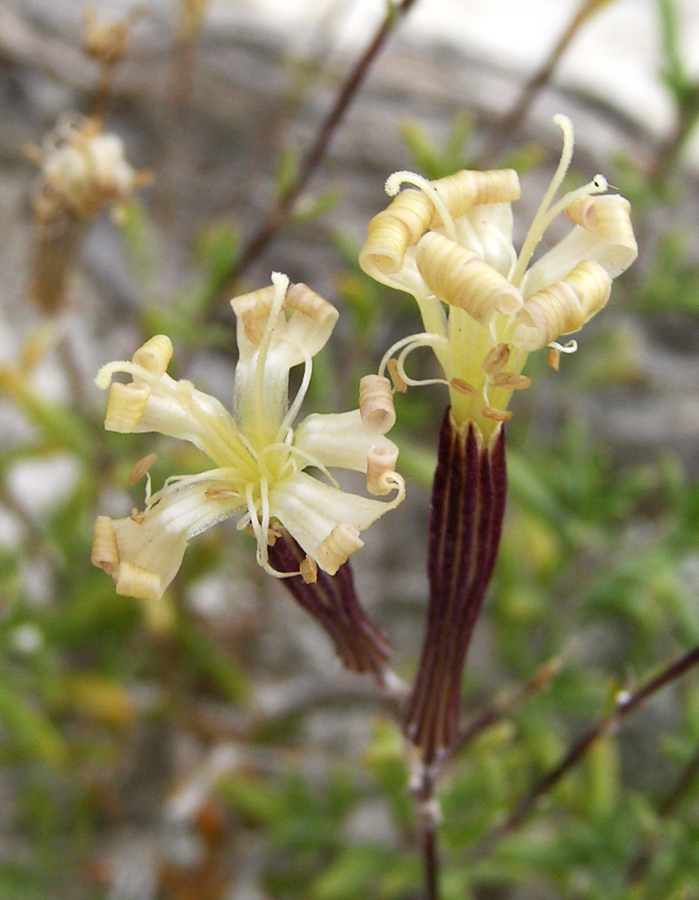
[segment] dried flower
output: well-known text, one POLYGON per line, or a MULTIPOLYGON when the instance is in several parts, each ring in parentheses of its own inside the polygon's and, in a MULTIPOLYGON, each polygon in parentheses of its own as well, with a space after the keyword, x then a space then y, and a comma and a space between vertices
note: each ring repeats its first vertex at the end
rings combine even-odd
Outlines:
POLYGON ((55 129, 47 135, 36 155, 41 167, 40 184, 34 200, 34 210, 38 223, 45 228, 64 228, 73 220, 85 220, 94 216, 103 206, 126 200, 137 186, 150 179, 145 173, 138 172, 126 161, 123 143, 117 135, 103 132, 100 120, 73 114, 60 120, 55 129))
POLYGON ((271 286, 231 300, 237 319, 238 362, 236 368, 232 416, 218 400, 196 389, 189 381, 172 379, 166 372, 173 346, 164 334, 152 338, 135 353, 131 361, 118 361, 104 366, 96 378, 98 386, 111 389, 104 427, 123 433, 154 431, 191 441, 213 461, 216 468, 196 475, 171 477, 155 495, 147 491, 145 511, 117 521, 101 516, 96 522, 93 562, 112 575, 121 594, 149 599, 161 595, 178 570, 188 541, 215 523, 241 512, 238 529, 250 528, 256 538, 258 563, 268 572, 279 577, 302 574, 312 581, 315 566, 332 575, 362 543, 358 534, 404 499, 404 481, 394 470, 398 449, 385 435, 393 418, 364 418, 359 409, 341 414, 311 414, 293 428, 310 381, 313 356, 326 344, 337 319, 337 310, 303 284, 289 285, 288 277, 274 272, 271 286), (277 571, 270 565, 268 548, 276 538, 278 521, 311 559, 297 571, 277 571), (380 496, 396 491, 394 499, 384 502, 342 491, 327 469, 339 467, 367 473, 368 491, 380 496), (298 393, 289 405, 288 388, 290 368, 302 364, 303 375, 298 393), (130 374, 131 383, 110 382, 116 372, 130 374), (314 467, 330 481, 328 485, 304 470, 314 467))
POLYGON ((458 426, 472 420, 487 441, 510 415, 507 408, 513 391, 527 387, 529 380, 519 377, 529 352, 547 347, 569 351, 575 343, 561 347, 557 339, 580 329, 608 300, 612 279, 625 270, 638 254, 630 219, 628 201, 617 195, 604 194, 608 185, 602 175, 553 202, 570 164, 574 142, 572 125, 564 115, 553 119, 563 130, 563 149, 559 166, 536 214, 518 256, 512 244, 512 202, 520 197, 519 178, 514 170, 465 171, 431 182, 409 172, 397 172, 387 180, 386 190, 396 199, 369 224, 368 238, 360 254, 360 266, 376 280, 412 294, 418 302, 425 332, 399 341, 386 353, 379 374, 383 374, 391 356, 397 352, 397 373, 407 385, 424 383, 407 377, 405 359, 418 346, 432 346, 449 385, 453 419, 458 426), (528 268, 534 250, 554 218, 563 211, 575 225, 570 233, 528 268), (418 188, 398 192, 402 183, 418 188))

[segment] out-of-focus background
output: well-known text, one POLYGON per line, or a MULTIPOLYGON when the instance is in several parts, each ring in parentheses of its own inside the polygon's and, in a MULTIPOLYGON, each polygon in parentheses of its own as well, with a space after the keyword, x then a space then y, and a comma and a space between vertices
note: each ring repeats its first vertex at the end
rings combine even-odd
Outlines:
MULTIPOLYGON (((85 7, 74 0, 6 0, 0 7, 0 830, 0 897, 40 900, 334 900, 419 898, 422 888, 402 740, 368 679, 343 672, 324 634, 255 563, 253 539, 224 524, 191 543, 182 571, 162 601, 148 604, 115 596, 112 581, 90 565, 91 528, 97 514, 124 515, 143 498, 127 479, 135 461, 155 450, 154 484, 199 465, 194 452, 164 437, 107 435, 101 428, 105 397, 92 383, 100 364, 129 356, 146 337, 164 330, 175 342, 174 372, 229 403, 236 360, 230 295, 266 284, 273 268, 307 283, 341 309, 340 322, 316 369, 308 410, 339 411, 355 407, 357 386, 392 342, 420 328, 412 300, 371 283, 355 263, 368 221, 386 203, 382 182, 393 170, 409 168, 434 178, 463 167, 516 166, 524 195, 515 212, 517 236, 523 236, 558 158, 561 135, 550 119, 559 112, 571 117, 578 135, 572 185, 602 172, 633 204, 640 259, 615 285, 609 306, 580 337, 580 350, 555 373, 541 360, 530 360, 534 388, 518 397, 509 431, 510 498, 501 558, 466 670, 464 722, 495 706, 504 709, 448 766, 442 790, 444 899, 692 898, 698 896, 699 690, 695 673, 664 690, 615 733, 603 735, 527 819, 484 850, 484 838, 511 813, 535 779, 554 768, 573 740, 611 709, 618 690, 632 690, 673 656, 699 643, 699 455, 699 131, 699 4, 690 0, 529 1, 419 0, 384 44, 290 213, 255 256, 250 243, 297 172, 346 80, 384 19, 384 0, 98 2, 98 23, 130 19, 129 49, 102 84, 100 62, 84 53, 85 7), (56 123, 103 104, 105 130, 120 136, 129 162, 149 176, 119 207, 48 230, 37 219, 41 159, 56 123), (545 667, 535 688, 520 688, 545 667)), ((369 531, 353 563, 360 596, 394 645, 394 669, 409 681, 417 663, 426 604, 425 535, 436 430, 447 399, 437 386, 398 398, 397 440, 410 494, 401 508, 369 531)))

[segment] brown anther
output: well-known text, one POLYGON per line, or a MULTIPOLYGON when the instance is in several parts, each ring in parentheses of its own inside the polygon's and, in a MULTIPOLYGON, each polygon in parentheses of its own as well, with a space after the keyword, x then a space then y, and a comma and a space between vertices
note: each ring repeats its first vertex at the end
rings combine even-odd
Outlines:
POLYGON ((311 557, 306 556, 299 566, 300 573, 305 583, 309 584, 317 582, 318 572, 318 567, 316 562, 311 557))
POLYGON ((240 493, 226 483, 216 483, 207 488, 205 495, 207 499, 212 499, 216 500, 223 499, 236 498, 240 497, 240 493))
POLYGON ((546 358, 547 362, 554 371, 558 372, 560 367, 560 360, 561 352, 556 348, 549 348, 546 354, 546 358))
POLYGON ((402 393, 406 393, 408 386, 407 384, 401 376, 399 370, 398 361, 394 358, 390 358, 387 362, 386 367, 388 371, 395 390, 402 393))
POLYGON ((133 508, 131 514, 129 518, 137 524, 143 524, 145 517, 145 512, 139 512, 137 508, 133 508))
POLYGON ((480 393, 473 385, 461 378, 456 377, 451 379, 450 384, 451 387, 458 392, 468 396, 476 397, 480 395, 480 393))
POLYGON ((482 370, 491 376, 501 371, 504 367, 509 359, 510 351, 509 345, 505 343, 499 343, 487 353, 482 365, 482 370))
POLYGON ((267 533, 267 544, 269 547, 273 547, 278 539, 282 537, 282 533, 281 532, 270 527, 267 533))
POLYGON ((137 462, 133 468, 128 478, 130 484, 134 485, 144 477, 152 466, 156 459, 156 454, 150 453, 137 462))
POLYGON ((491 407, 486 407, 481 410, 482 415, 494 421, 503 422, 511 420, 513 416, 512 412, 508 410, 501 410, 491 407))
POLYGON ((526 376, 517 374, 510 372, 500 372, 490 377, 490 384, 494 387, 505 387, 514 390, 522 390, 530 387, 531 383, 531 379, 526 376))

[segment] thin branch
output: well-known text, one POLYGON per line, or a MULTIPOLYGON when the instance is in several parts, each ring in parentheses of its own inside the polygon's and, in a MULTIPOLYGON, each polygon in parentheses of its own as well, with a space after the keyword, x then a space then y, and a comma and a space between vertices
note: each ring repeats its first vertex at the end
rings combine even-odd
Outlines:
POLYGON ((513 689, 508 689, 496 698, 492 705, 484 709, 467 724, 460 734, 450 753, 450 757, 454 757, 462 751, 485 729, 505 719, 517 708, 524 703, 533 695, 546 688, 560 670, 563 658, 559 656, 547 662, 530 677, 527 681, 513 689))
POLYGON ((439 879, 440 864, 437 843, 438 828, 441 821, 441 810, 439 801, 435 795, 435 788, 438 773, 436 767, 422 765, 417 781, 410 787, 415 800, 418 822, 420 830, 420 837, 425 883, 425 900, 440 900, 440 893, 439 879))
POLYGON ((699 645, 664 667, 658 675, 648 681, 633 693, 625 692, 620 693, 614 710, 603 717, 574 743, 559 764, 539 779, 515 808, 506 821, 491 831, 473 850, 480 855, 490 851, 494 844, 514 831, 533 812, 540 797, 549 792, 583 757, 587 751, 598 739, 616 728, 629 716, 660 690, 678 679, 699 662, 699 645))
POLYGON ((296 176, 280 194, 264 222, 244 247, 237 261, 223 277, 222 281, 230 286, 264 251, 285 223, 298 197, 324 157, 330 143, 348 108, 358 92, 372 64, 399 23, 415 4, 417 0, 403 0, 396 5, 390 4, 385 17, 372 40, 348 76, 337 96, 334 104, 301 162, 296 176))
POLYGON ((504 141, 511 141, 538 95, 548 86, 563 55, 572 41, 589 18, 613 0, 583 0, 556 43, 542 66, 525 84, 517 100, 511 109, 497 124, 497 131, 478 158, 486 162, 498 154, 504 141))

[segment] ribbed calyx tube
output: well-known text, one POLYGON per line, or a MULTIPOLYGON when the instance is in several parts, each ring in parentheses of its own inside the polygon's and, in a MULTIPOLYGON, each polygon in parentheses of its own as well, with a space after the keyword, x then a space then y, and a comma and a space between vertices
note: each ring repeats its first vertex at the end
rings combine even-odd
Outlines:
POLYGON ((432 765, 445 755, 457 737, 462 673, 471 638, 493 570, 498 550, 506 499, 505 429, 501 426, 484 447, 480 445, 478 432, 471 422, 457 429, 448 409, 440 431, 437 466, 432 489, 428 559, 430 593, 427 626, 416 682, 408 704, 405 726, 406 734, 422 752, 424 765, 432 765))
MULTIPOLYGON (((315 582, 307 583, 300 574, 285 578, 281 581, 297 603, 313 617, 333 642, 336 653, 347 669, 360 673, 372 673, 379 682, 383 683, 391 653, 390 642, 380 629, 372 623, 356 595, 352 573, 349 563, 344 563, 333 576, 319 569, 315 582)), ((286 531, 269 548, 269 561, 278 572, 298 572, 306 556, 303 550, 286 531)))

